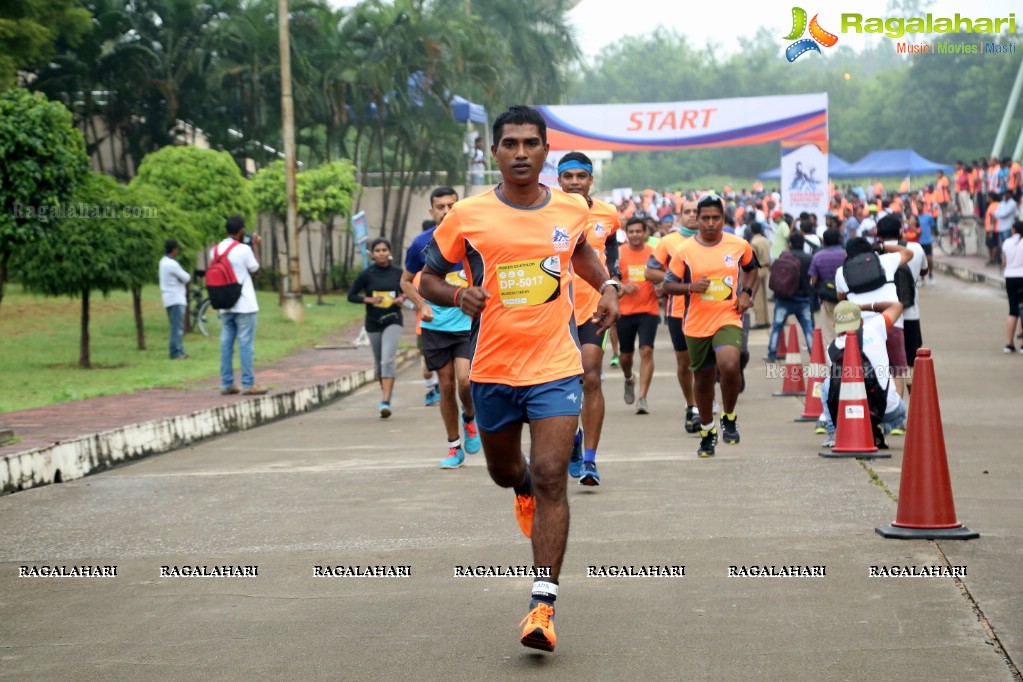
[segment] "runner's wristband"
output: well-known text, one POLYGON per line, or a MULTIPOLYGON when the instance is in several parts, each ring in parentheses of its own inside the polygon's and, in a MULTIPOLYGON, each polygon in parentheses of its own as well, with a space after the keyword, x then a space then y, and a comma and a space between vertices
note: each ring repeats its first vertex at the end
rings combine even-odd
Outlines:
POLYGON ((752 288, 748 287, 743 287, 745 288, 742 288, 740 293, 745 293, 752 297, 753 292, 752 288))
POLYGON ((461 287, 456 287, 453 297, 453 306, 460 309, 460 306, 458 302, 458 294, 464 289, 461 287))
POLYGON ((621 284, 615 280, 611 279, 607 279, 601 286, 599 290, 599 294, 603 294, 605 290, 608 286, 613 286, 616 290, 617 293, 621 294, 621 284))

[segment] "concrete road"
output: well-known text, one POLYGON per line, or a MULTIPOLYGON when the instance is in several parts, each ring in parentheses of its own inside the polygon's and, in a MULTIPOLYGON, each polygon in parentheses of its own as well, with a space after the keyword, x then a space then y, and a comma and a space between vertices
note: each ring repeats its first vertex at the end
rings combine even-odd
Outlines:
POLYGON ((559 638, 555 654, 542 654, 519 646, 517 624, 527 610, 530 578, 455 577, 456 566, 526 566, 532 555, 514 520, 511 493, 491 485, 480 454, 456 471, 438 470, 444 442, 437 408, 421 408, 421 382, 412 368, 401 376, 395 416, 385 422, 376 416, 376 390, 367 388, 325 409, 144 461, 96 477, 0 497, 0 677, 22 680, 466 679, 823 680, 1016 680, 1023 655, 1023 559, 1019 410, 1023 357, 1002 355, 1005 302, 996 291, 942 278, 922 291, 925 341, 934 354, 958 518, 983 535, 969 542, 896 541, 880 538, 873 529, 895 519, 903 439, 891 437, 893 458, 865 463, 821 459, 812 424, 792 423, 803 407, 799 399, 770 397, 781 381, 764 377, 765 332, 753 335, 749 386, 739 404, 740 446, 721 446, 715 460, 696 459, 697 439, 681 430, 681 399, 666 332, 658 336, 657 371, 646 417, 623 404, 621 373, 607 369, 607 417, 599 458, 603 484, 592 490, 570 483, 572 527, 555 622, 559 638), (934 566, 942 561, 966 570, 965 578, 870 578, 870 566, 934 566), (684 565, 680 577, 587 577, 588 566, 684 565), (824 566, 819 577, 729 577, 730 566, 824 566), (408 567, 408 577, 316 577, 316 566, 408 567), (160 574, 198 565, 256 567, 254 577, 167 577, 160 574), (18 577, 54 566, 116 566, 116 577, 18 577))

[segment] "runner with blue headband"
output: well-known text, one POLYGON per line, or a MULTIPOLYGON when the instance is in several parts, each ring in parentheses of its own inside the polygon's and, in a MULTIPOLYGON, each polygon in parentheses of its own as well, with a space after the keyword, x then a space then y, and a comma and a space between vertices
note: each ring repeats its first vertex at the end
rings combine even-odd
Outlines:
MULTIPOLYGON (((601 483, 596 464, 597 453, 605 412, 605 402, 602 390, 601 369, 608 332, 599 330, 592 320, 593 312, 600 301, 600 293, 589 284, 577 276, 572 283, 578 338, 582 354, 583 376, 583 399, 581 413, 582 428, 577 430, 568 472, 583 485, 596 486, 601 483)), ((558 181, 563 192, 581 195, 590 207, 586 231, 586 240, 596 252, 621 292, 618 262, 618 243, 616 234, 620 226, 617 208, 610 204, 590 197, 593 182, 592 161, 581 152, 570 152, 558 163, 558 181)))

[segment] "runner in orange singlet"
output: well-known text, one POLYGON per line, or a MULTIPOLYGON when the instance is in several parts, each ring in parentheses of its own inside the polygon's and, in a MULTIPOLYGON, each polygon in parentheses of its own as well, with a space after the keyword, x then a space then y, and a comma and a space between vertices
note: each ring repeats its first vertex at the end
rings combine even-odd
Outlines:
POLYGON ((540 575, 533 581, 530 611, 522 621, 521 644, 551 652, 557 642, 552 622, 569 527, 567 466, 580 413, 582 361, 577 339, 570 285, 574 271, 602 295, 591 319, 601 332, 617 322, 620 283, 610 278, 584 235, 590 211, 582 197, 550 190, 538 182, 547 154, 546 121, 535 109, 514 105, 494 121, 492 152, 504 180, 486 193, 459 201, 439 225, 427 250, 420 291, 424 298, 438 305, 454 305, 472 318, 470 387, 488 472, 495 484, 515 491, 515 508, 521 531, 532 539, 534 565, 540 575), (451 286, 443 276, 462 261, 470 287, 451 286), (528 465, 522 450, 522 429, 527 422, 530 430, 530 459, 528 465))

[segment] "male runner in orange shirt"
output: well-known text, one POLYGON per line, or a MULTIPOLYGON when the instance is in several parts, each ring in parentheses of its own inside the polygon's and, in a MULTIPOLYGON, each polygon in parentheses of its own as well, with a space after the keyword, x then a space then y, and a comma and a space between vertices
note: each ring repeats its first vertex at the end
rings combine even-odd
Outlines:
POLYGON ((489 474, 500 487, 513 488, 520 529, 531 538, 535 568, 550 571, 550 577, 534 579, 530 611, 522 623, 522 645, 552 651, 556 643, 552 619, 568 532, 567 466, 580 413, 582 363, 570 293, 573 270, 602 294, 591 318, 601 332, 617 321, 620 283, 611 279, 585 238, 588 207, 580 196, 552 191, 538 182, 548 150, 545 119, 534 109, 514 105, 494 121, 492 152, 504 180, 490 191, 458 202, 437 229, 427 251, 420 291, 425 299, 441 305, 455 305, 472 318, 470 386, 489 474), (462 260, 470 287, 458 288, 445 281, 443 273, 462 260), (528 465, 522 451, 522 426, 529 422, 531 451, 528 465))
MULTIPOLYGON (((582 348, 583 383, 582 426, 576 433, 572 455, 569 462, 569 474, 583 485, 596 486, 601 483, 596 464, 596 458, 605 412, 605 402, 602 390, 601 369, 607 333, 597 331, 597 325, 590 319, 600 300, 600 293, 576 274, 572 283, 578 338, 582 348)), ((616 234, 620 226, 617 211, 612 205, 590 197, 593 181, 593 165, 588 156, 578 152, 568 152, 558 163, 558 183, 563 191, 583 197, 589 206, 589 217, 586 230, 587 239, 612 278, 620 278, 617 262, 619 250, 616 234)))
POLYGON ((736 445, 740 439, 736 423, 735 407, 741 387, 742 314, 752 306, 752 299, 758 284, 758 262, 748 241, 724 232, 724 203, 717 194, 708 194, 698 201, 699 234, 678 246, 672 257, 664 283, 664 292, 677 296, 687 296, 683 328, 694 374, 694 385, 700 420, 701 443, 697 453, 701 458, 714 456, 718 437, 713 418, 714 385, 718 374, 721 386, 722 404, 721 428, 723 441, 736 445))
POLYGON ((637 414, 649 414, 647 397, 654 370, 654 343, 660 319, 658 302, 653 283, 644 277, 646 265, 655 248, 647 244, 647 230, 643 221, 639 219, 631 219, 626 226, 627 245, 619 250, 619 267, 623 289, 623 293, 619 303, 620 315, 617 325, 621 350, 620 362, 625 379, 624 401, 631 405, 635 400, 635 378, 632 371, 636 337, 639 336, 640 367, 639 398, 637 404, 637 414))
MULTIPOLYGON (((685 429, 687 433, 695 433, 699 428, 699 416, 697 412, 693 385, 694 381, 688 349, 682 327, 686 301, 685 297, 677 296, 669 296, 666 303, 666 324, 669 330, 676 357, 678 381, 686 401, 685 418, 685 429)), ((683 204, 681 216, 682 223, 679 230, 670 232, 659 242, 649 260, 643 276, 657 287, 662 284, 673 253, 680 244, 697 233, 697 201, 687 200, 683 204)))

